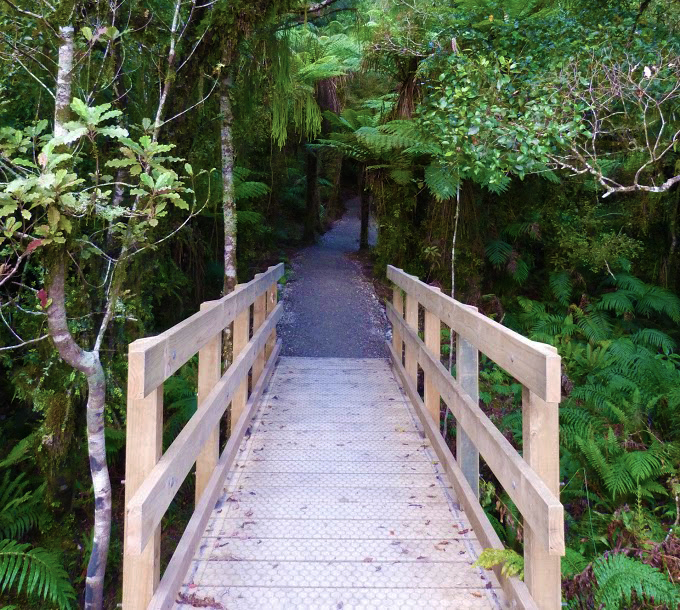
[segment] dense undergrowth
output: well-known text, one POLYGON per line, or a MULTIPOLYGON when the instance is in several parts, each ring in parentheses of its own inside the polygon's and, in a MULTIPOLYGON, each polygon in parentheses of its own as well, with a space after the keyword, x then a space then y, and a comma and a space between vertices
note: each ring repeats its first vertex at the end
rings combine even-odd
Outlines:
MULTIPOLYGON (((74 607, 82 603, 92 545, 94 503, 86 438, 87 379, 58 356, 45 315, 54 304, 48 290, 56 259, 66 259, 65 302, 68 331, 85 350, 95 345, 104 370, 106 403, 103 413, 113 515, 103 606, 113 609, 120 600, 128 342, 170 327, 227 289, 225 261, 234 243, 239 282, 312 240, 341 212, 343 192, 371 205, 380 231, 372 256, 379 277, 388 263, 404 268, 528 337, 557 346, 563 362, 560 414, 561 498, 566 510, 567 554, 563 561, 563 598, 569 608, 676 608, 680 579, 680 257, 678 253, 680 72, 679 9, 671 0, 590 2, 340 0, 308 6, 292 0, 200 3, 124 1, 115 9, 102 3, 30 1, 0 4, 0 317, 0 608, 74 607), (60 118, 54 84, 65 25, 75 27, 73 83, 61 139, 53 133, 60 118)), ((480 404, 521 452, 521 387, 503 371, 481 359, 480 404)), ((482 500, 491 521, 510 551, 497 559, 521 573, 522 517, 489 471, 482 468, 482 500)), ((165 385, 164 442, 167 446, 196 409, 196 363, 191 362, 165 385)), ((177 540, 193 504, 192 478, 188 477, 163 524, 168 540, 177 540)))

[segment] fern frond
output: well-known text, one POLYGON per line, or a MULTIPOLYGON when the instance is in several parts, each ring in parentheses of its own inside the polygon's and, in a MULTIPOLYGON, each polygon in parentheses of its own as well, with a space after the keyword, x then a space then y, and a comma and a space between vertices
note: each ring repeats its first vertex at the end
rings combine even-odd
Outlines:
POLYGON ((665 604, 669 608, 676 608, 680 602, 680 593, 658 569, 620 553, 599 558, 593 563, 593 571, 598 584, 595 594, 596 607, 603 607, 609 610, 617 610, 631 606, 634 592, 639 600, 646 599, 653 602, 655 606, 665 604))
POLYGON ((490 262, 495 266, 499 267, 506 263, 509 259, 513 249, 510 244, 500 239, 493 240, 488 243, 485 249, 485 253, 490 262))
POLYGON ((60 609, 71 609, 76 596, 67 574, 60 562, 59 556, 55 553, 41 548, 30 548, 30 544, 23 544, 13 540, 0 540, 0 593, 12 588, 16 593, 24 593, 30 597, 47 600, 58 605, 60 609))
POLYGON ((41 515, 40 504, 45 487, 45 483, 36 490, 27 490, 28 484, 23 473, 15 476, 7 470, 0 484, 0 538, 20 538, 33 527, 39 524, 41 515))
POLYGON ((613 292, 603 294, 596 307, 601 310, 612 311, 620 315, 634 312, 634 306, 629 293, 624 290, 617 290, 613 292))
POLYGON ((573 288, 572 281, 569 272, 565 271, 551 273, 549 277, 549 282, 552 293, 560 304, 564 306, 568 306, 570 301, 573 288))
POLYGON ((634 343, 645 346, 662 350, 667 353, 673 351, 675 348, 675 341, 667 334, 657 329, 647 328, 634 333, 630 338, 634 343))
POLYGON ((425 168, 425 181, 431 192, 438 201, 443 201, 455 197, 458 184, 457 176, 452 173, 450 168, 439 164, 432 163, 425 168))
POLYGON ((638 314, 648 316, 654 313, 661 314, 665 314, 672 319, 676 323, 680 322, 680 299, 671 292, 658 286, 648 286, 646 291, 639 298, 636 305, 636 310, 638 314))

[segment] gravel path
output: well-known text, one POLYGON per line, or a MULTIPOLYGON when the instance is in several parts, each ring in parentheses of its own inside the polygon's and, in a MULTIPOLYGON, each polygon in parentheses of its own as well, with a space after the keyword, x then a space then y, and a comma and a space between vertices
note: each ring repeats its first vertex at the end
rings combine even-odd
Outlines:
MULTIPOLYGON (((347 257, 346 253, 356 251, 358 247, 360 223, 359 218, 359 198, 346 202, 347 212, 316 244, 301 251, 292 262, 292 275, 283 290, 284 315, 277 329, 283 341, 282 356, 366 358, 384 358, 388 356, 385 344, 388 326, 384 311, 370 283, 364 278, 358 263, 347 257)), ((370 242, 375 240, 375 227, 371 228, 370 242)))

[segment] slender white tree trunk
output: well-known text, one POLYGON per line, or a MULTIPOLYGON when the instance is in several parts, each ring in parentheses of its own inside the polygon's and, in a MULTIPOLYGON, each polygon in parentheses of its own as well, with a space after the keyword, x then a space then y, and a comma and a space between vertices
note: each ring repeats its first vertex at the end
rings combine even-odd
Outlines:
POLYGON ((221 132, 222 175, 223 195, 222 201, 223 205, 224 229, 224 285, 223 294, 227 294, 234 290, 237 283, 237 262, 236 257, 237 235, 237 220, 236 215, 233 171, 234 167, 234 151, 232 137, 233 114, 231 105, 230 92, 232 80, 227 67, 222 78, 220 100, 220 107, 222 119, 221 132))
MULTIPOLYGON (((60 355, 65 362, 86 376, 88 386, 87 415, 87 436, 89 461, 94 493, 94 521, 92 549, 87 569, 84 607, 88 610, 102 610, 103 604, 104 580, 110 540, 111 518, 111 485, 106 459, 104 424, 104 415, 106 392, 105 374, 99 358, 100 338, 93 351, 85 351, 76 342, 68 329, 65 298, 66 270, 66 251, 62 248, 56 248, 50 253, 52 257, 47 287, 51 302, 47 310, 49 333, 60 355)), ((62 26, 59 31, 61 37, 58 56, 58 69, 55 102, 55 135, 59 136, 65 133, 64 125, 69 119, 72 90, 72 75, 74 55, 74 30, 72 26, 62 26)), ((110 316, 106 316, 103 325, 104 329, 110 316)))
POLYGON ((161 93, 154 123, 153 136, 153 140, 158 141, 160 130, 163 124, 163 120, 166 102, 175 78, 175 72, 176 50, 181 6, 182 4, 181 0, 176 0, 170 34, 170 46, 168 56, 168 60, 164 84, 161 93))
POLYGON ((93 487, 95 508, 92 549, 87 569, 84 607, 88 610, 101 610, 103 605, 104 580, 110 539, 111 519, 111 487, 106 458, 104 426, 104 415, 106 392, 106 384, 104 372, 99 356, 99 350, 85 351, 76 342, 68 329, 65 300, 66 266, 66 252, 61 250, 53 253, 55 257, 50 269, 48 284, 48 296, 52 300, 47 310, 49 333, 60 355, 65 362, 86 376, 88 387, 87 414, 87 436, 89 461, 93 487))
POLYGON ((65 134, 64 124, 69 120, 70 114, 71 93, 72 85, 72 75, 74 56, 74 28, 69 25, 59 27, 60 41, 58 55, 58 63, 57 84, 55 96, 55 116, 54 133, 55 137, 59 137, 65 134))

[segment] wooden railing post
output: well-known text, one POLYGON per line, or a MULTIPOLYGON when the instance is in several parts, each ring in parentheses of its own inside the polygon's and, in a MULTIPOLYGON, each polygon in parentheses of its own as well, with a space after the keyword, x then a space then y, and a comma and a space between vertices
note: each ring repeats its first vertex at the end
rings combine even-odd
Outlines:
MULTIPOLYGON (((476 347, 458 334, 456 338, 456 377, 464 392, 477 404, 479 400, 478 380, 479 366, 479 353, 476 347)), ((457 423, 456 434, 456 453, 457 461, 465 477, 476 497, 479 498, 479 451, 463 429, 461 425, 457 423)))
MULTIPOLYGON (((254 335, 266 319, 267 311, 267 294, 264 293, 255 299, 253 309, 253 333, 254 335)), ((266 361, 265 350, 262 350, 258 355, 253 366, 252 373, 252 386, 254 387, 263 371, 266 361)), ((260 273, 254 277, 259 277, 260 273)))
MULTIPOLYGON (((522 395, 523 431, 523 458, 528 464, 541 478, 552 492, 559 498, 559 436, 558 403, 545 401, 524 386, 522 395)), ((525 521, 524 533, 525 582, 538 607, 547 610, 555 610, 561 607, 561 556, 549 554, 547 549, 540 545, 535 534, 525 521)))
MULTIPOLYGON (((163 410, 163 385, 151 391, 144 399, 133 398, 143 394, 145 374, 144 354, 135 352, 135 343, 130 345, 128 364, 128 388, 126 436, 126 465, 125 498, 126 505, 162 456, 163 410)), ((123 609, 128 610, 146 610, 160 579, 160 526, 156 531, 153 538, 140 555, 134 555, 129 551, 127 539, 128 526, 126 519, 125 530, 123 572, 123 609)))
MULTIPOLYGON (((249 306, 235 316, 233 327, 233 361, 235 361, 239 354, 249 342, 250 316, 250 308, 249 306)), ((235 393, 231 403, 231 431, 233 432, 236 427, 247 402, 248 384, 247 374, 235 393)))
MULTIPOLYGON (((429 352, 439 361, 441 354, 441 323, 440 319, 426 308, 425 310, 424 329, 424 342, 429 352)), ((425 371, 424 376, 424 403, 426 408, 431 415, 438 429, 440 429, 440 396, 436 389, 436 387, 429 374, 425 371)))
MULTIPOLYGON (((278 287, 277 282, 274 282, 267 291, 266 296, 266 300, 267 304, 266 309, 266 317, 277 306, 278 296, 278 287)), ((265 359, 268 360, 276 343, 277 337, 276 329, 274 328, 270 338, 266 345, 265 354, 265 359)))
MULTIPOLYGON (((416 297, 410 293, 406 293, 406 301, 405 318, 407 325, 414 329, 417 334, 418 331, 418 301, 416 297)), ((417 359, 417 353, 406 343, 405 354, 405 369, 410 379, 417 385, 417 372, 418 368, 417 359)))
MULTIPOLYGON (((403 296, 402 289, 396 285, 393 286, 393 305, 399 316, 403 318, 404 312, 403 296)), ((396 326, 393 326, 392 331, 392 343, 395 351, 401 363, 403 346, 403 341, 400 333, 396 326)))
MULTIPOLYGON (((198 379, 198 390, 197 405, 199 412, 204 404, 207 397, 221 377, 222 331, 219 331, 199 352, 198 379)), ((206 442, 196 462, 196 472, 195 503, 198 503, 217 463, 219 458, 219 427, 216 427, 206 442)), ((202 303, 199 310, 204 311, 216 305, 212 302, 202 303)))

